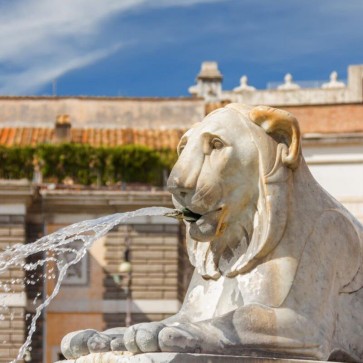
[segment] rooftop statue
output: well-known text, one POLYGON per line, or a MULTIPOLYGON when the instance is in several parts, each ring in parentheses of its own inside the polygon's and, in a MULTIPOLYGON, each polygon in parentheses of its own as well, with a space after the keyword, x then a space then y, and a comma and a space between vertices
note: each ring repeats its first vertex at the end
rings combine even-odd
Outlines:
POLYGON ((345 86, 344 82, 338 81, 338 73, 335 71, 333 71, 330 75, 330 81, 322 84, 322 88, 328 89, 341 88, 345 88, 345 86))
POLYGON ((280 90, 293 90, 300 89, 300 86, 297 84, 293 82, 293 78, 291 74, 289 73, 287 73, 284 78, 284 83, 278 86, 277 89, 280 90))
POLYGON ((182 136, 178 149, 179 157, 168 180, 168 189, 172 194, 175 207, 183 213, 187 234, 187 247, 191 263, 195 266, 195 271, 182 307, 176 315, 161 322, 145 323, 99 333, 92 330, 71 333, 62 340, 63 354, 70 359, 92 352, 112 350, 128 350, 134 353, 151 352, 180 352, 271 357, 298 358, 363 362, 363 226, 339 203, 318 185, 310 173, 301 153, 299 126, 294 116, 287 112, 267 107, 251 107, 239 104, 231 104, 212 113, 182 136))
POLYGON ((239 92, 248 91, 252 92, 256 90, 256 88, 252 86, 248 85, 248 77, 245 75, 243 75, 240 79, 240 84, 239 86, 234 88, 233 91, 235 92, 239 92))

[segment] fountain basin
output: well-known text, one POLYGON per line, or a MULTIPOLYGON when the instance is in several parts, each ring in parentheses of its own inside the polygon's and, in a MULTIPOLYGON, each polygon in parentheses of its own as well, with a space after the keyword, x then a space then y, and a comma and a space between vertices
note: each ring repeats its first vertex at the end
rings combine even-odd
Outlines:
POLYGON ((57 363, 313 363, 318 361, 294 359, 271 358, 238 356, 228 355, 201 354, 185 353, 148 353, 133 355, 127 352, 108 352, 104 353, 95 353, 84 356, 74 360, 68 360, 56 362, 57 363))

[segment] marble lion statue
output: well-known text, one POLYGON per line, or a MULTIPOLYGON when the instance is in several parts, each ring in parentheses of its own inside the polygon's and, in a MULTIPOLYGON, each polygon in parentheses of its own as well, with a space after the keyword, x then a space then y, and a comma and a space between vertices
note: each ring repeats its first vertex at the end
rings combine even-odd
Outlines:
POLYGON ((100 333, 92 330, 70 333, 63 339, 62 350, 68 359, 92 352, 126 349, 134 353, 149 352, 180 352, 231 355, 245 355, 363 362, 363 226, 316 182, 309 171, 301 152, 299 125, 294 116, 285 111, 263 106, 251 107, 239 104, 231 104, 213 112, 183 135, 178 148, 179 157, 168 180, 168 189, 172 194, 175 207, 183 212, 187 235, 187 248, 191 262, 196 268, 183 304, 177 314, 163 321, 139 324, 126 328, 113 329, 100 333))

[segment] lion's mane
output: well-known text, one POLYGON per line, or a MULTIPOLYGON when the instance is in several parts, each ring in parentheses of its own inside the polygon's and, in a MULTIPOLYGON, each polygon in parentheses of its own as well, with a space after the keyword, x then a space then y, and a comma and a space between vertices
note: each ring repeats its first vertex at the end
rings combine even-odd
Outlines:
MULTIPOLYGON (((256 145, 259 152, 259 195, 251 226, 244 228, 243 232, 240 237, 240 246, 234 250, 234 256, 225 261, 221 261, 222 257, 220 253, 216 253, 215 243, 226 243, 222 240, 213 240, 209 242, 199 242, 194 240, 189 236, 187 223, 187 250, 191 263, 205 279, 217 279, 222 275, 230 277, 249 271, 264 257, 276 247, 283 235, 287 221, 287 209, 292 172, 299 164, 301 154, 299 144, 300 133, 293 128, 297 127, 296 121, 292 119, 289 126, 291 132, 286 131, 286 140, 281 140, 281 130, 279 130, 279 139, 274 139, 273 129, 274 125, 269 118, 270 125, 263 125, 265 119, 260 117, 258 110, 239 104, 231 104, 226 106, 239 114, 241 121, 247 124, 251 137, 256 145), (291 150, 292 146, 296 150, 291 150)), ((270 110, 265 107, 260 107, 261 114, 265 114, 270 110)), ((278 115, 273 115, 281 123, 278 115)))

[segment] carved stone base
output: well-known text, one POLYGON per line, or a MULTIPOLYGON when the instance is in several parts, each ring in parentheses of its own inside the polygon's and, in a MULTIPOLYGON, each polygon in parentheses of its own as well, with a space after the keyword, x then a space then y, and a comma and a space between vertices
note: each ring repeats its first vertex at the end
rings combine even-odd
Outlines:
MULTIPOLYGON (((55 362, 58 363, 195 363, 272 363, 313 363, 318 361, 291 359, 269 358, 234 356, 218 355, 200 354, 178 353, 149 353, 134 355, 134 356, 127 352, 108 352, 106 353, 96 353, 81 357, 75 360, 70 360, 55 362)), ((319 363, 323 363, 320 360, 319 363)))

